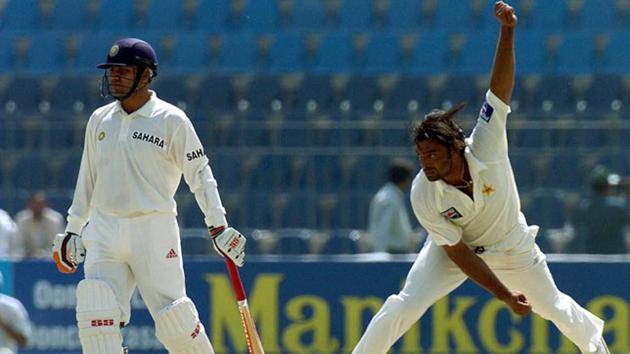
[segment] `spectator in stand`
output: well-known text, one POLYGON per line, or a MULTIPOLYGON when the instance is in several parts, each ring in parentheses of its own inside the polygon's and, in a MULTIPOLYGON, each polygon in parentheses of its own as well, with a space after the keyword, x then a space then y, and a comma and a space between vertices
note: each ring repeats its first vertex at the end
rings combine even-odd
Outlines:
POLYGON ((47 200, 44 192, 39 191, 31 195, 27 204, 27 208, 18 213, 15 218, 18 232, 17 236, 18 250, 19 254, 25 257, 50 257, 50 252, 53 242, 53 237, 55 234, 62 233, 65 227, 64 217, 61 214, 47 206, 47 200))
POLYGON ((0 209, 0 257, 12 256, 14 251, 16 234, 17 230, 16 225, 9 214, 5 210, 0 209))

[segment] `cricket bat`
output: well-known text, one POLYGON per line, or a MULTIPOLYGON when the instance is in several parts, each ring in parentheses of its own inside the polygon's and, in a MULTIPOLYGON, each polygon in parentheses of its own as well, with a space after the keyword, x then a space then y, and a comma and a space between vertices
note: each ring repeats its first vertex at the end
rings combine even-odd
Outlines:
POLYGON ((249 310, 246 294, 236 265, 229 259, 225 257, 225 260, 228 272, 237 302, 243 326, 247 344, 250 354, 264 354, 264 350, 253 319, 249 310))

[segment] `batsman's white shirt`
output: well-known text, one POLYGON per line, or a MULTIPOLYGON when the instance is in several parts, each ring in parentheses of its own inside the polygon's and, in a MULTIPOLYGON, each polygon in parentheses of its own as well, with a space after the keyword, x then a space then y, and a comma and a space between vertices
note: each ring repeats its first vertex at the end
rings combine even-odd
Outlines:
POLYGON ((455 245, 462 239, 468 245, 472 247, 482 246, 489 251, 529 250, 534 242, 534 237, 538 230, 537 226, 528 227, 524 217, 520 210, 520 201, 513 173, 508 156, 508 146, 506 134, 506 121, 510 108, 492 93, 488 91, 476 125, 467 143, 465 155, 473 182, 473 194, 474 200, 454 187, 441 180, 430 182, 421 170, 412 183, 411 198, 414 213, 437 245, 455 245))
POLYGON ((174 196, 183 173, 185 179, 205 215, 205 221, 208 226, 227 225, 224 208, 221 203, 216 183, 202 145, 189 119, 182 110, 158 98, 155 92, 151 91, 151 96, 148 102, 139 109, 128 115, 117 101, 97 109, 90 118, 86 129, 85 144, 73 202, 68 212, 68 223, 66 231, 78 234, 89 218, 91 211, 95 209, 112 216, 131 217, 155 213, 170 213, 176 216, 176 205, 174 196))

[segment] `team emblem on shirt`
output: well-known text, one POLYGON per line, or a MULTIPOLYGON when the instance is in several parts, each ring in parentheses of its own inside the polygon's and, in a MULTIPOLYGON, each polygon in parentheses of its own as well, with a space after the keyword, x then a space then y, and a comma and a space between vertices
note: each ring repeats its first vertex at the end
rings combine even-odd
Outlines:
POLYGON ((483 119, 485 122, 489 122, 494 111, 494 109, 492 106, 491 107, 487 101, 484 101, 479 114, 479 118, 483 119))
POLYGON ((482 193, 483 194, 487 196, 491 196, 496 190, 494 189, 492 185, 488 184, 484 184, 483 186, 482 193))
POLYGON ((449 219, 457 219, 462 217, 462 215, 455 207, 451 207, 446 210, 440 213, 443 216, 449 219))

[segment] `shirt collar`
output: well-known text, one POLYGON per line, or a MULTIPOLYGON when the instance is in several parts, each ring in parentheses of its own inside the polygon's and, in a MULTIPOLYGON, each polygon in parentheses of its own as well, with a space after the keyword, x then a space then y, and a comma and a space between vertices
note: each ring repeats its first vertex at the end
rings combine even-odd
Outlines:
POLYGON ((158 98, 154 90, 149 90, 150 96, 149 100, 142 106, 137 110, 129 114, 122 108, 120 101, 116 101, 116 111, 124 116, 134 117, 138 116, 142 116, 148 118, 152 117, 158 98))
MULTIPOLYGON (((464 156, 468 165, 471 177, 473 179, 473 183, 478 183, 478 177, 480 172, 487 169, 487 165, 481 161, 476 158, 471 151, 469 146, 466 146, 464 152, 464 156)), ((437 181, 436 180, 435 185, 437 190, 440 194, 444 192, 447 188, 455 188, 448 184, 441 179, 437 181)))

